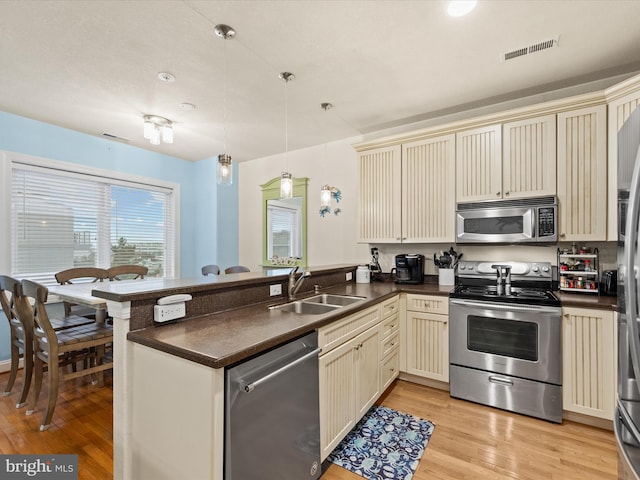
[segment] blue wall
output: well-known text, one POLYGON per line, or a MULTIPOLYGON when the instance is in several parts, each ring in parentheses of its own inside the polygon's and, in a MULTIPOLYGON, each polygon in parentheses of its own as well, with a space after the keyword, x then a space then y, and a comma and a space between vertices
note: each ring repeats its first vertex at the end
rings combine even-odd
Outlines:
MULTIPOLYGON (((48 124, 0 111, 0 149, 108 170, 178 183, 181 187, 180 218, 180 276, 184 278, 201 276, 200 267, 206 263, 238 264, 238 208, 237 167, 234 171, 235 181, 233 186, 219 188, 216 184, 216 156, 195 163, 48 124), (218 211, 219 204, 223 206, 221 215, 218 211)), ((0 360, 9 358, 7 323, 3 321, 0 328, 0 360)), ((9 231, 3 230, 3 241, 9 241, 9 231)))

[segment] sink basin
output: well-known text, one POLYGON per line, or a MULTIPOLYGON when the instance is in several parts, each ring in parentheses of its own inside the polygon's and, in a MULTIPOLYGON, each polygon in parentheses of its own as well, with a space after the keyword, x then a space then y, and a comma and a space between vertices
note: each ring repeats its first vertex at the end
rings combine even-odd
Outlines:
POLYGON ((341 307, 337 305, 330 305, 319 303, 315 303, 304 301, 295 301, 286 304, 270 307, 270 308, 286 312, 291 312, 301 314, 307 314, 314 315, 326 313, 341 307))
POLYGON ((345 306, 362 301, 364 297, 353 296, 333 294, 325 293, 302 300, 309 303, 341 306, 345 306))

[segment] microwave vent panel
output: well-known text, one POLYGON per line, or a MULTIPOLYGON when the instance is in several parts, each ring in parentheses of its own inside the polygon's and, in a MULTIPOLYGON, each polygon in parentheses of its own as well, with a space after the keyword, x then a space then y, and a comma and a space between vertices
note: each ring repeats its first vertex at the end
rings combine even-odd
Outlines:
POLYGON ((559 42, 559 37, 555 37, 532 45, 516 49, 502 54, 501 59, 502 62, 548 49, 553 48, 558 46, 559 42))

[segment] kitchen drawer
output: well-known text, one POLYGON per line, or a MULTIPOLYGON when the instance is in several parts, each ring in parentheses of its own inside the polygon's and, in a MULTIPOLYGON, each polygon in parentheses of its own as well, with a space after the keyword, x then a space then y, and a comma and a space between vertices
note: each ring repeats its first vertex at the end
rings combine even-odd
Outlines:
POLYGON ((396 295, 395 297, 388 300, 382 302, 381 309, 381 318, 384 319, 393 315, 399 311, 399 295, 396 295))
POLYGON ((382 350, 381 354, 383 357, 387 355, 394 349, 399 346, 399 331, 397 331, 391 335, 387 338, 381 341, 382 350))
POLYGON ((387 338, 399 330, 400 318, 399 313, 397 313, 392 316, 382 321, 381 326, 381 336, 383 340, 387 338))
POLYGON ((380 304, 370 308, 322 327, 318 329, 318 343, 322 351, 321 355, 349 340, 370 327, 380 322, 380 304))
POLYGON ((407 305, 406 307, 407 311, 414 311, 419 312, 441 314, 448 315, 449 307, 449 296, 435 296, 427 295, 407 294, 407 305))
POLYGON ((399 373, 399 348, 398 348, 386 357, 384 357, 381 363, 380 374, 380 391, 383 392, 393 381, 397 377, 399 373))

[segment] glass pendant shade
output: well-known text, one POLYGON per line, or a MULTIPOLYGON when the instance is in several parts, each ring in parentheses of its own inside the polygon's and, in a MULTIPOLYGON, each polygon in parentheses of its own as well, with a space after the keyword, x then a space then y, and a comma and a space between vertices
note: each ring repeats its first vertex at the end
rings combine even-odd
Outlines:
POLYGON ((161 136, 160 129, 158 126, 154 126, 152 134, 150 139, 150 143, 153 145, 159 145, 160 143, 161 136))
POLYGON ((143 133, 145 139, 150 140, 152 139, 155 127, 151 120, 149 119, 145 119, 144 124, 144 129, 143 133))
POLYGON ((321 199, 320 203, 321 207, 329 207, 331 202, 331 187, 327 185, 324 185, 321 190, 321 199))
POLYGON ((173 130, 172 125, 169 124, 162 127, 162 141, 165 143, 172 144, 173 142, 173 130))
POLYGON ((231 163, 231 156, 226 154, 218 155, 217 174, 217 184, 222 185, 231 185, 233 182, 233 169, 231 163))
POLYGON ((292 175, 287 172, 282 172, 280 186, 280 197, 284 199, 288 199, 292 198, 293 194, 293 186, 292 175))

